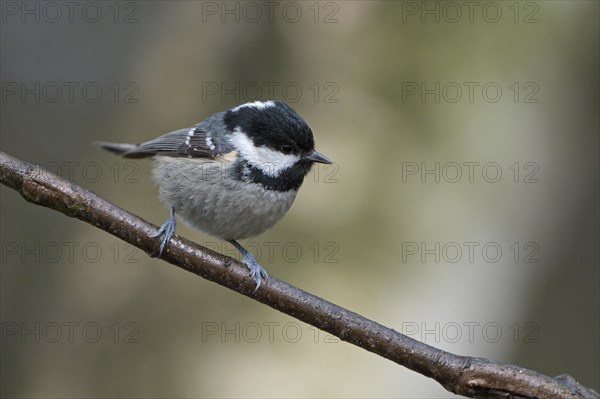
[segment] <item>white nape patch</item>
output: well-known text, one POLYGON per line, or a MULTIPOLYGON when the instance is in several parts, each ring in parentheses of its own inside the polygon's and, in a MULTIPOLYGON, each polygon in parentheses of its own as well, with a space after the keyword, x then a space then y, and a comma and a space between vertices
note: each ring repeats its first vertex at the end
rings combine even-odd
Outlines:
POLYGON ((270 107, 274 107, 275 105, 274 101, 269 100, 269 101, 264 102, 260 101, 250 102, 240 105, 232 109, 233 113, 238 111, 242 108, 251 108, 262 109, 270 107))
POLYGON ((206 143, 209 148, 214 151, 215 150, 215 146, 212 142, 212 141, 211 137, 208 137, 207 135, 206 139, 206 143))
POLYGON ((195 134, 195 129, 197 128, 192 128, 188 131, 185 143, 186 145, 190 146, 190 141, 194 134, 195 134))
POLYGON ((284 170, 292 166, 300 160, 300 156, 289 154, 284 154, 280 152, 264 146, 259 147, 255 146, 251 139, 237 126, 230 136, 230 141, 235 148, 239 151, 241 158, 246 160, 253 166, 257 168, 270 177, 276 177, 284 170))

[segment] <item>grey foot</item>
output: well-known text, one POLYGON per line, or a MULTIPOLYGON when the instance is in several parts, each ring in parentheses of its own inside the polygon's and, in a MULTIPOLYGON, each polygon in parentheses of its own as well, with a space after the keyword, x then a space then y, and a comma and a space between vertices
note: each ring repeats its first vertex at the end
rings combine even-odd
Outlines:
POLYGON ((164 237, 159 248, 158 257, 161 257, 163 252, 171 238, 174 235, 176 227, 175 212, 174 208, 171 208, 170 215, 168 219, 152 237, 156 238, 164 234, 164 237))
POLYGON ((268 277, 268 275, 264 268, 262 268, 251 253, 247 252, 244 256, 242 262, 247 265, 250 271, 250 277, 256 281, 256 286, 254 292, 258 289, 260 285, 263 277, 266 280, 268 277))
POLYGON ((234 240, 227 240, 234 246, 242 253, 243 257, 242 262, 249 268, 250 272, 250 277, 256 281, 256 286, 253 292, 257 291, 260 285, 263 278, 268 280, 268 275, 266 271, 260 265, 253 255, 242 246, 234 240))

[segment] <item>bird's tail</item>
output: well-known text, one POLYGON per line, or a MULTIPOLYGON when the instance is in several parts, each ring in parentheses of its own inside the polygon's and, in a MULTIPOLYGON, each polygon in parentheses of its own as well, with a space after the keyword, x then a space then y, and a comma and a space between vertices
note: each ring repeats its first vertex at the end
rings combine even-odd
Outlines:
POLYGON ((120 143, 113 143, 107 142, 98 141, 91 143, 98 147, 119 155, 129 158, 142 158, 154 155, 150 154, 137 153, 134 151, 138 146, 134 144, 120 143))

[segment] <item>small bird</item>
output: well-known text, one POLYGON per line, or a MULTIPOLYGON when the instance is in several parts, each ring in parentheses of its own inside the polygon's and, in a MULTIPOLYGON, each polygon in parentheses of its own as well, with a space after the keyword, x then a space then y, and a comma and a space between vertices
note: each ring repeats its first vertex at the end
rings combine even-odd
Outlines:
POLYGON ((213 236, 228 241, 243 254, 243 263, 250 269, 250 277, 256 281, 256 291, 267 274, 252 254, 236 241, 261 234, 276 224, 286 213, 292 204, 305 177, 314 163, 332 164, 331 160, 316 151, 312 131, 304 120, 286 103, 279 101, 256 101, 240 105, 227 111, 217 113, 190 128, 176 130, 149 141, 137 145, 102 142, 94 142, 98 146, 127 158, 154 158, 153 176, 159 187, 160 198, 170 210, 170 216, 153 237, 163 237, 158 254, 160 258, 176 228, 176 213, 186 225, 213 236))

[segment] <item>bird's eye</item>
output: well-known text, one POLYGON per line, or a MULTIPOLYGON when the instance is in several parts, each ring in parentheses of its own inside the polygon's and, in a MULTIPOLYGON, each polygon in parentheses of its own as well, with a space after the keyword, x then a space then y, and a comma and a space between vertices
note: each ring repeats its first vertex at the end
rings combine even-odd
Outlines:
POLYGON ((281 146, 281 152, 285 153, 283 154, 288 154, 292 153, 293 149, 294 148, 290 145, 285 144, 281 146))

